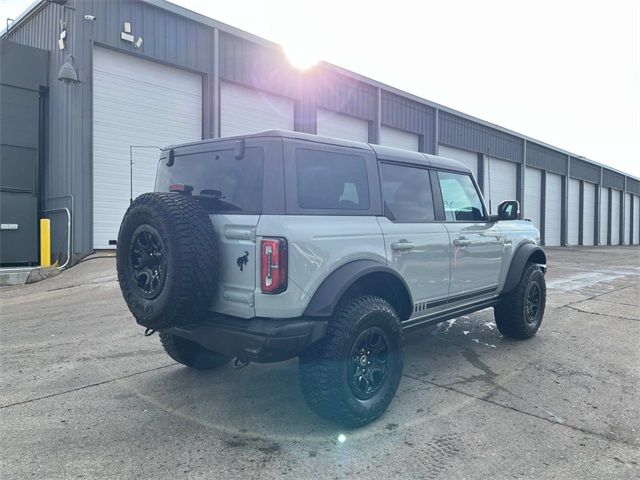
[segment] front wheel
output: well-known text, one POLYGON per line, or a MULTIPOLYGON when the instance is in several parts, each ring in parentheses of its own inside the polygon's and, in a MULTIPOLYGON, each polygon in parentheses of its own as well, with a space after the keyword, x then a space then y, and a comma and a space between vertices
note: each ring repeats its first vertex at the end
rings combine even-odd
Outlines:
POLYGON ((300 381, 304 397, 312 410, 320 416, 345 426, 354 427, 365 425, 380 416, 387 408, 395 394, 401 378, 404 362, 403 335, 398 316, 391 305, 382 298, 371 296, 361 296, 346 304, 329 324, 326 337, 311 347, 300 356, 300 381))
POLYGON ((535 335, 540 327, 544 313, 546 301, 546 287, 544 275, 539 265, 530 263, 526 265, 524 272, 517 286, 502 298, 499 304, 494 308, 495 318, 498 329, 504 336, 520 340, 527 339, 535 335))

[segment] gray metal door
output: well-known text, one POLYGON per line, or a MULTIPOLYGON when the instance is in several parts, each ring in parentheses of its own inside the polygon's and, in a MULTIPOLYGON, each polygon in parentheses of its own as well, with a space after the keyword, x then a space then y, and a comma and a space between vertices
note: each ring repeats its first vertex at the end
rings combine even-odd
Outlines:
POLYGON ((472 297, 480 298, 493 295, 500 281, 504 246, 501 239, 501 233, 496 222, 486 222, 483 218, 483 208, 480 197, 468 175, 445 172, 438 172, 439 185, 441 189, 446 221, 445 225, 451 239, 451 278, 449 292, 449 305, 467 301, 472 297))
POLYGON ((400 273, 408 283, 414 302, 416 316, 423 316, 428 308, 432 312, 439 305, 444 308, 448 296, 450 271, 449 248, 449 236, 443 224, 435 221, 434 204, 429 171, 421 168, 381 163, 380 167, 381 183, 386 216, 378 219, 385 241, 386 255, 390 266, 400 273))

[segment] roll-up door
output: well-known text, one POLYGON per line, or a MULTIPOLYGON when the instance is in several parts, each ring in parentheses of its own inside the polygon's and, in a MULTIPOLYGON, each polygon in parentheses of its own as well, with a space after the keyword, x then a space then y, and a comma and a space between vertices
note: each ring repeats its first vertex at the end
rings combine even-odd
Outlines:
POLYGON ((600 245, 608 245, 608 230, 609 208, 609 189, 605 187, 601 187, 600 215, 600 219, 599 232, 600 239, 599 241, 600 245))
POLYGON ((525 200, 524 205, 524 218, 529 218, 536 227, 536 228, 540 229, 541 223, 541 189, 542 171, 527 166, 525 174, 525 189, 524 196, 525 200))
POLYGON ((611 215, 612 215, 611 222, 611 245, 618 245, 620 242, 620 210, 621 206, 620 197, 621 192, 617 190, 612 190, 611 215))
POLYGON ((546 175, 546 188, 545 211, 545 245, 550 246, 561 246, 561 232, 562 176, 548 172, 546 175))
POLYGON ((496 214, 500 203, 506 200, 516 200, 516 192, 517 164, 489 157, 488 160, 487 173, 489 181, 488 183, 489 187, 488 194, 484 196, 488 199, 488 207, 491 213, 496 214))
POLYGON ((438 150, 438 155, 456 160, 462 163, 470 169, 477 181, 478 175, 478 155, 477 153, 459 149, 443 145, 439 145, 438 150))
POLYGON ((382 125, 380 133, 380 144, 403 149, 415 151, 419 151, 419 135, 414 133, 382 125))
POLYGON ((221 86, 220 100, 221 106, 220 113, 221 137, 249 134, 271 129, 294 130, 294 100, 253 89, 222 81, 221 86))
POLYGON ((155 148, 133 148, 132 174, 130 174, 130 145, 163 146, 202 139, 202 76, 110 50, 96 47, 93 51, 93 245, 95 249, 114 248, 122 218, 129 204, 130 194, 134 197, 153 190, 159 153, 155 148))
POLYGON ((640 197, 634 195, 633 199, 634 205, 634 209, 633 213, 634 217, 633 226, 633 244, 640 244, 640 197))
POLYGON ((575 179, 569 179, 568 202, 568 230, 567 232, 568 236, 567 240, 569 245, 578 245, 579 241, 579 230, 580 208, 580 181, 575 179))
POLYGON ((345 139, 363 142, 369 142, 369 121, 319 108, 317 111, 317 126, 316 131, 318 135, 345 139))
POLYGON ((596 194, 597 186, 586 181, 584 184, 584 194, 583 217, 583 245, 594 245, 595 225, 596 194))
POLYGON ((624 234, 622 243, 626 245, 630 244, 630 235, 631 229, 630 231, 631 221, 631 203, 632 199, 631 194, 625 193, 624 196, 625 203, 624 204, 624 234))

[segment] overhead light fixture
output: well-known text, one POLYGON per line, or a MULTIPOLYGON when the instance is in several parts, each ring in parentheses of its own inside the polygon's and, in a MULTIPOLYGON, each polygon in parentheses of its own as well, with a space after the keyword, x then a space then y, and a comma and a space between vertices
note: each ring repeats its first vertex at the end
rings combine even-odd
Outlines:
POLYGON ((58 74, 58 80, 62 81, 67 85, 73 83, 77 83, 79 80, 77 71, 75 67, 74 59, 72 55, 68 55, 67 60, 61 67, 58 74))

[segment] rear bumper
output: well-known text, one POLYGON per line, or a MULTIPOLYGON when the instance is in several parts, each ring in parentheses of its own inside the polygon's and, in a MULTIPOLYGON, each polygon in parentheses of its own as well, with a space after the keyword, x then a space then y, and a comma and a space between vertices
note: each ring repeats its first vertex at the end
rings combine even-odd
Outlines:
POLYGON ((262 363, 281 361, 296 357, 308 346, 324 337, 328 322, 324 320, 305 317, 280 319, 272 318, 260 318, 244 319, 216 314, 206 321, 197 325, 177 327, 165 330, 167 332, 191 340, 213 351, 245 360, 262 363))

